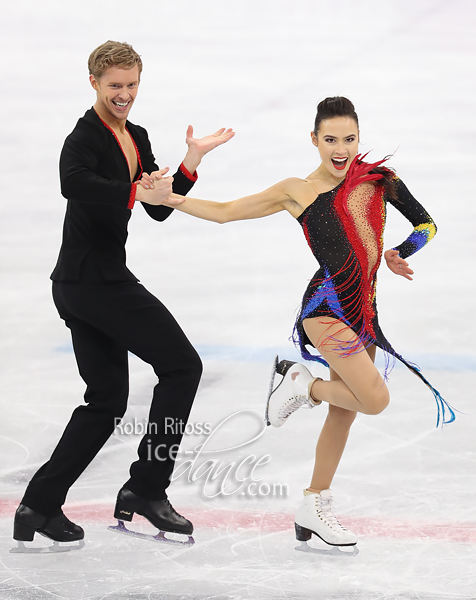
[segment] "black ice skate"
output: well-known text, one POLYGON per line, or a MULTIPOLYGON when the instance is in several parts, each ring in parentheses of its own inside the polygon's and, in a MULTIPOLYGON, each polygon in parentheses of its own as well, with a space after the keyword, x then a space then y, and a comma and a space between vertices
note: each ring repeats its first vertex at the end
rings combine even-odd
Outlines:
POLYGON ((41 553, 64 552, 80 549, 84 547, 84 530, 79 526, 73 523, 62 513, 55 517, 49 518, 45 517, 22 504, 21 503, 15 514, 13 538, 18 542, 18 546, 10 550, 11 553, 41 553), (47 538, 53 540, 53 545, 46 547, 27 547, 24 542, 32 542, 36 532, 47 538), (77 541, 79 544, 69 544, 77 541), (67 545, 60 545, 60 543, 67 543, 67 545))
POLYGON ((158 542, 190 546, 195 543, 192 536, 193 530, 193 526, 191 522, 179 514, 172 506, 167 498, 160 500, 147 500, 138 496, 126 488, 122 488, 118 494, 114 516, 118 521, 118 525, 108 527, 109 530, 154 542, 158 542), (123 521, 131 522, 134 512, 144 517, 155 527, 160 530, 156 536, 127 529, 123 521), (166 537, 165 533, 173 533, 186 535, 188 540, 177 540, 166 537))

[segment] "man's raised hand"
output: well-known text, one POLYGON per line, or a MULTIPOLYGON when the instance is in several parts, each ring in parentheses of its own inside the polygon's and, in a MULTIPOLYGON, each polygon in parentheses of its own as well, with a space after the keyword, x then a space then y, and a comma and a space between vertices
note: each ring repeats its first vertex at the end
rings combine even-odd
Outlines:
POLYGON ((196 152, 201 159, 204 155, 218 146, 228 142, 236 133, 231 129, 222 128, 212 134, 199 139, 193 137, 193 126, 189 125, 187 129, 186 138, 186 142, 190 151, 196 152))

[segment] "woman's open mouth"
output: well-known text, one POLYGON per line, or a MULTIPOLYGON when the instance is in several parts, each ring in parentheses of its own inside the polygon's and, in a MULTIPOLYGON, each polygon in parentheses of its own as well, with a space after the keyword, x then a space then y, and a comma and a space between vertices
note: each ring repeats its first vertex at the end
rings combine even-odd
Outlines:
POLYGON ((337 170, 341 170, 345 169, 348 159, 349 158, 332 158, 331 161, 333 165, 337 170))

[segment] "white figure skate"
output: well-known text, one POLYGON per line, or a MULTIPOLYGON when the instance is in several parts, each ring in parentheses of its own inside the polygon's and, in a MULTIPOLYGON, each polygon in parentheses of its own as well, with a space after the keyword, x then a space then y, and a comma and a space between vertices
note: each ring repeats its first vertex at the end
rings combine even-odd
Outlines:
POLYGON ((267 424, 276 427, 281 427, 287 420, 291 414, 301 407, 312 408, 322 403, 320 401, 314 401, 311 396, 310 391, 312 385, 316 379, 321 379, 313 376, 304 365, 294 362, 286 360, 279 361, 278 355, 276 356, 273 366, 265 414, 267 424), (283 377, 278 385, 273 389, 276 372, 283 377))
POLYGON ((357 545, 357 536, 343 526, 339 522, 332 512, 332 490, 324 490, 319 493, 315 493, 304 490, 304 498, 295 518, 295 525, 296 539, 302 542, 302 550, 308 550, 307 542, 314 534, 330 546, 336 546, 343 547, 357 545))

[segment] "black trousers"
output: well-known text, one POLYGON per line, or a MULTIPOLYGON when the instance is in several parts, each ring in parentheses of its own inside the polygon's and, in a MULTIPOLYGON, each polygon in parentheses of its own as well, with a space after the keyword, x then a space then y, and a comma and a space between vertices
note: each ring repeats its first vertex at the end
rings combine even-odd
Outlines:
POLYGON ((123 485, 145 499, 164 499, 173 469, 175 458, 182 436, 180 427, 165 427, 167 418, 186 423, 198 386, 202 370, 201 360, 174 318, 162 303, 137 282, 113 283, 75 283, 53 282, 53 298, 61 317, 71 331, 74 350, 80 374, 86 384, 85 403, 75 409, 67 426, 49 461, 38 470, 27 487, 22 503, 45 516, 51 517, 59 514, 69 489, 96 455, 112 433, 118 418, 122 417, 126 411, 129 388, 128 365, 128 350, 152 366, 159 380, 154 389, 147 432, 141 440, 138 450, 139 459, 130 466, 130 479, 123 485))

